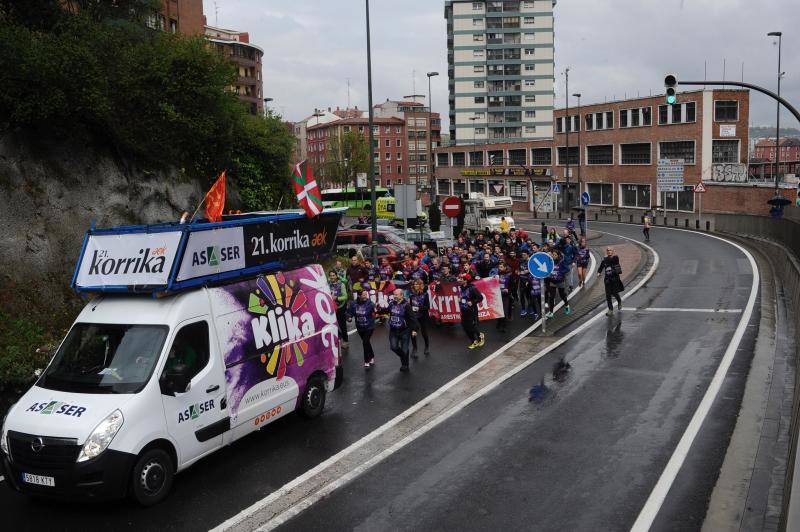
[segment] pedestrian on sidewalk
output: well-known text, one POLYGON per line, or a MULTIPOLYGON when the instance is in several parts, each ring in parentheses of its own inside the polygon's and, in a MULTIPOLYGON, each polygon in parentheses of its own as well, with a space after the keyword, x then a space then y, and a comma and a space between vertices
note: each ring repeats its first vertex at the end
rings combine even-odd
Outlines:
POLYGON ((478 306, 483 297, 472 283, 472 276, 468 274, 463 274, 459 277, 460 291, 460 305, 462 326, 471 343, 467 348, 472 349, 483 346, 485 341, 483 333, 479 331, 478 306))
POLYGON ((350 319, 355 319, 355 323, 356 329, 362 341, 364 364, 364 369, 370 369, 374 364, 374 351, 371 345, 371 338, 375 328, 375 305, 369 298, 369 291, 363 290, 359 295, 358 299, 351 303, 347 313, 350 319))
POLYGON ((409 348, 410 338, 416 336, 416 330, 418 325, 410 304, 405 298, 403 290, 399 289, 395 289, 393 293, 393 299, 389 304, 388 310, 389 318, 389 333, 390 349, 400 358, 401 364, 400 371, 405 372, 409 371, 409 348))
POLYGON ((567 292, 571 293, 574 287, 574 270, 573 265, 576 259, 576 253, 577 249, 572 236, 566 236, 562 241, 561 249, 564 263, 568 269, 568 285, 567 292))
POLYGON ((619 294, 624 290, 624 286, 621 280, 622 271, 618 256, 614 252, 613 247, 606 247, 606 255, 600 263, 597 273, 598 276, 604 275, 604 280, 606 299, 608 309, 606 313, 607 317, 613 315, 613 309, 612 298, 616 299, 619 308, 621 311, 621 299, 619 294))
POLYGON ((586 275, 590 260, 590 251, 588 246, 586 236, 580 238, 580 242, 575 255, 576 266, 578 273, 579 287, 583 287, 585 284, 586 275))
POLYGON ((548 238, 548 229, 544 221, 542 221, 541 224, 541 244, 543 245, 547 242, 548 238))
MULTIPOLYGON (((417 279, 412 282, 412 288, 409 300, 410 300, 412 310, 417 321, 418 326, 416 330, 422 336, 424 343, 424 355, 429 355, 429 339, 428 330, 430 303, 429 295, 424 282, 420 279, 417 279)), ((417 340, 418 334, 411 337, 412 347, 411 357, 416 358, 418 349, 417 340)))
POLYGON ((569 235, 572 235, 573 241, 577 241, 576 225, 573 216, 569 215, 566 222, 565 227, 569 235))
POLYGON ((565 262, 563 255, 556 250, 550 253, 554 263, 554 267, 550 276, 546 278, 547 290, 547 299, 548 309, 547 318, 551 320, 554 316, 555 297, 557 291, 564 305, 566 315, 571 315, 571 308, 569 304, 565 287, 565 278, 569 270, 569 266, 565 262))
POLYGON ((580 229, 580 233, 581 237, 587 236, 586 235, 586 213, 585 209, 582 209, 578 214, 578 221, 580 229))
POLYGON ((347 317, 346 313, 347 309, 347 301, 348 297, 346 288, 343 282, 339 280, 337 273, 332 270, 328 273, 330 291, 336 305, 336 314, 338 326, 338 334, 340 342, 343 348, 348 348, 348 334, 346 325, 347 317))
POLYGON ((504 313, 504 317, 497 319, 496 328, 501 332, 506 332, 507 328, 507 324, 510 320, 513 312, 513 303, 516 297, 517 288, 516 283, 516 276, 508 267, 505 262, 500 262, 498 274, 501 296, 504 313))
POLYGON ((643 233, 645 237, 645 242, 650 242, 650 230, 653 224, 653 219, 651 211, 647 210, 645 213, 643 219, 643 233))

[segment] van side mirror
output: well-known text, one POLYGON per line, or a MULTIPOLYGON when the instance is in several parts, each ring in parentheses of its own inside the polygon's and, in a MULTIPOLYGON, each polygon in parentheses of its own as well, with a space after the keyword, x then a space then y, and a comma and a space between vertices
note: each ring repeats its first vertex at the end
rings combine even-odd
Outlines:
POLYGON ((188 391, 191 380, 189 373, 189 368, 185 365, 181 364, 177 364, 165 371, 160 380, 160 386, 162 394, 173 396, 177 393, 184 393, 188 391))

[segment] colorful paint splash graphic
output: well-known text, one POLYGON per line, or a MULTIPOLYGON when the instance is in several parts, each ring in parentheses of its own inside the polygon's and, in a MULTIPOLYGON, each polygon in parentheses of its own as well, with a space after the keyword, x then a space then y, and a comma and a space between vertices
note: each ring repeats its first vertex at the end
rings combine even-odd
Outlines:
MULTIPOLYGON (((279 307, 290 310, 293 315, 298 315, 309 305, 304 293, 300 291, 295 280, 288 281, 281 272, 266 278, 260 277, 256 280, 257 290, 249 295, 248 310, 251 314, 264 315, 270 310, 279 307)), ((260 355, 261 363, 266 365, 265 370, 270 376, 274 376, 280 381, 286 374, 287 367, 295 361, 298 366, 303 366, 309 347, 305 339, 298 342, 274 346, 271 352, 266 352, 260 355)))

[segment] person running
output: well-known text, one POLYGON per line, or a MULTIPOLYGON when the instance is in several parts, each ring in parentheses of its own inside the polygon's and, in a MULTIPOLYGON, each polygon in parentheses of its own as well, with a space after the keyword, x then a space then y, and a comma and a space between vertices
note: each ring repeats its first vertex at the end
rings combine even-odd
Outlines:
POLYGON ((643 219, 643 233, 645 238, 645 242, 650 242, 650 230, 653 224, 653 219, 651 211, 647 210, 645 213, 643 219))
POLYGON ((561 249, 564 262, 568 270, 568 293, 572 292, 574 285, 574 270, 572 266, 575 262, 576 248, 573 243, 572 236, 565 236, 562 242, 561 249))
POLYGON ((348 339, 348 334, 346 324, 347 317, 346 312, 348 295, 346 288, 343 282, 339 280, 337 273, 333 270, 328 273, 330 291, 336 304, 336 314, 338 326, 338 334, 341 345, 345 348, 349 346, 348 339))
POLYGON ((527 253, 523 253, 523 259, 520 263, 518 271, 518 286, 520 306, 520 317, 526 317, 531 307, 531 280, 532 276, 528 268, 527 253))
POLYGON ((563 256, 557 250, 550 253, 554 263, 554 267, 551 275, 547 278, 547 301, 548 307, 547 318, 551 320, 554 316, 555 298, 557 291, 565 307, 565 315, 571 315, 571 308, 568 301, 565 286, 565 278, 569 270, 569 266, 567 265, 563 256))
POLYGON ((460 300, 461 318, 462 326, 471 343, 467 348, 472 349, 483 346, 485 341, 483 333, 479 331, 478 309, 478 305, 482 300, 482 296, 472 283, 472 276, 468 274, 463 274, 459 277, 460 291, 460 300))
POLYGON ((405 299, 403 290, 399 289, 395 289, 393 293, 393 299, 389 304, 387 311, 389 316, 389 333, 390 349, 400 358, 401 364, 400 371, 405 372, 409 371, 409 343, 411 338, 416 336, 416 330, 418 326, 415 316, 410 303, 405 299))
POLYGON ((619 257, 615 255, 613 248, 607 246, 606 251, 606 255, 600 263, 597 273, 598 276, 603 275, 604 280, 606 300, 608 309, 606 313, 607 317, 613 315, 613 309, 612 298, 616 299, 619 308, 621 311, 621 299, 619 294, 625 289, 620 277, 622 272, 619 257))
MULTIPOLYGON (((421 334, 424 342, 424 355, 429 355, 428 319, 430 307, 430 302, 429 295, 424 282, 420 279, 416 279, 412 283, 411 293, 409 298, 412 310, 418 323, 417 332, 421 334)), ((411 336, 412 348, 411 357, 417 358, 418 345, 417 344, 417 336, 411 336)))
POLYGON ((375 328, 375 305, 369 298, 369 291, 363 290, 359 295, 358 299, 352 302, 347 312, 348 317, 355 320, 356 329, 362 341, 364 364, 364 369, 370 369, 374 364, 374 351, 371 345, 371 338, 375 328))
POLYGON ((569 215, 566 222, 565 226, 568 234, 572 235, 574 241, 577 241, 576 226, 574 219, 571 214, 569 215))
POLYGON ((588 246, 586 237, 581 237, 580 242, 575 254, 575 258, 578 274, 579 287, 583 287, 585 284, 586 274, 590 261, 590 251, 588 246))
POLYGON ((541 317, 542 312, 541 305, 542 283, 540 279, 531 275, 530 278, 530 305, 528 315, 535 321, 541 317))

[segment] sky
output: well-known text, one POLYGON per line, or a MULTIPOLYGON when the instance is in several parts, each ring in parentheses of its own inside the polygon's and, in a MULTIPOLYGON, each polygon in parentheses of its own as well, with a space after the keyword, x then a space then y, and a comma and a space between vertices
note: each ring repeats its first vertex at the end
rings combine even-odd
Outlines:
MULTIPOLYGON (((582 104, 662 93, 664 75, 672 72, 681 80, 722 80, 731 80, 744 81, 776 90, 778 42, 766 33, 782 30, 782 96, 800 108, 800 9, 794 0, 559 0, 555 8, 556 107, 564 107, 564 68, 570 68, 569 93, 582 93, 582 104)), ((367 109, 365 0, 202 0, 209 24, 249 32, 251 42, 264 49, 263 72, 265 96, 275 98, 269 105, 290 122, 309 116, 315 108, 346 107, 349 99, 351 106, 367 109)), ((370 0, 373 103, 428 92, 426 72, 438 71, 431 84, 433 111, 442 113, 443 131, 447 131, 448 115, 446 26, 443 0, 370 0)), ((751 96, 750 125, 775 125, 776 104, 772 99, 755 92, 751 96)), ((788 111, 781 111, 781 127, 800 127, 788 111)))

